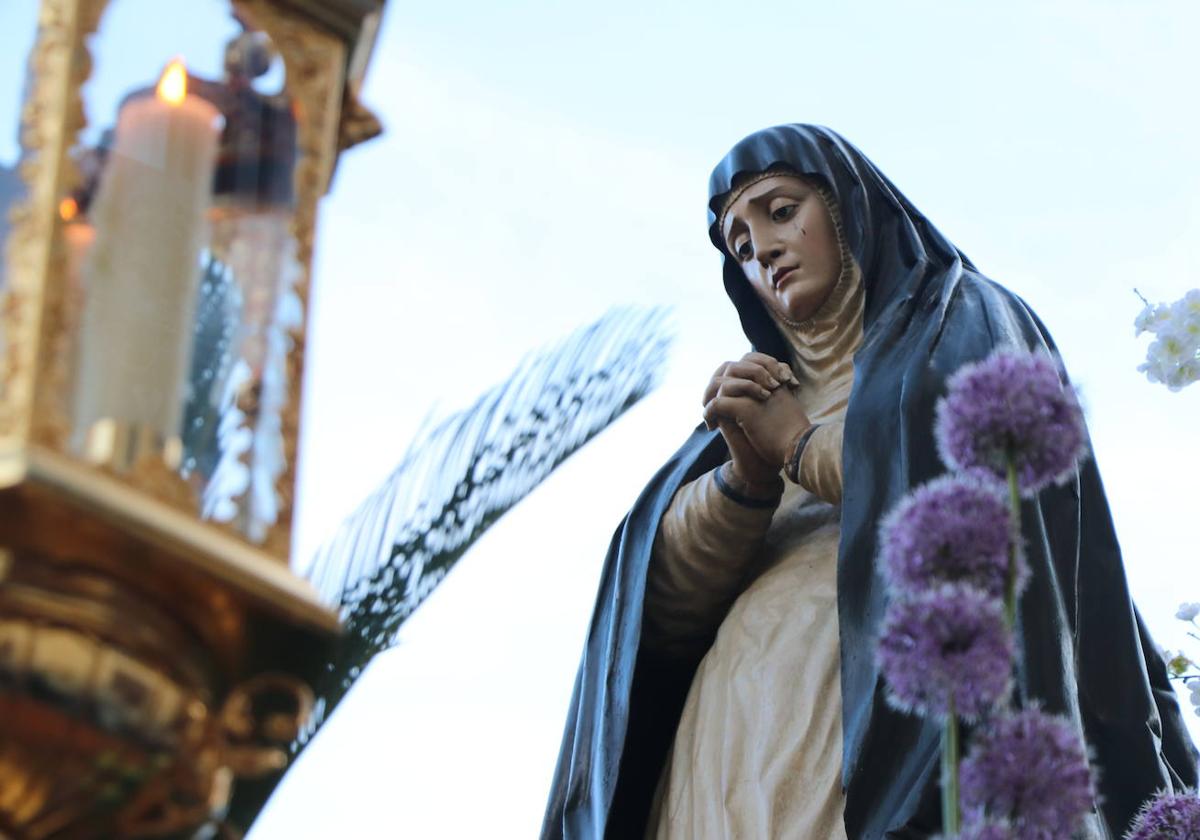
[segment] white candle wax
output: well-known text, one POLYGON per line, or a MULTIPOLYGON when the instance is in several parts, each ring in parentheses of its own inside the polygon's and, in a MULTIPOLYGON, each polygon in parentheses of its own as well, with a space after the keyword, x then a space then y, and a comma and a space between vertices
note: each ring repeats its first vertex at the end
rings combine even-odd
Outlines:
POLYGON ((62 237, 66 252, 64 266, 66 272, 64 326, 70 335, 75 335, 80 323, 84 302, 83 279, 88 261, 95 238, 95 230, 92 225, 78 220, 62 225, 62 237))
POLYGON ((82 274, 86 261, 95 239, 95 229, 85 222, 74 222, 63 226, 63 239, 66 249, 66 267, 68 283, 68 293, 73 299, 82 293, 82 274))
POLYGON ((220 112, 206 100, 184 94, 176 104, 155 95, 130 101, 120 111, 114 141, 90 214, 97 234, 85 282, 85 298, 75 408, 75 437, 78 441, 95 421, 107 418, 148 427, 167 439, 179 434, 193 334, 193 322, 200 253, 208 238, 206 216, 209 207, 220 131, 220 112))

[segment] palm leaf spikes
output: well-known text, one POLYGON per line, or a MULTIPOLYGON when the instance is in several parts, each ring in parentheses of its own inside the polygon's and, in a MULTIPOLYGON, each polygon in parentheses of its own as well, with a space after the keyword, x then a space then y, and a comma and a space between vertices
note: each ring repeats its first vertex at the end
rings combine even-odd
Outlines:
POLYGON ((307 575, 326 598, 340 604, 347 631, 318 691, 318 709, 304 740, 308 741, 375 654, 389 648, 402 624, 436 587, 466 550, 491 524, 538 485, 552 470, 654 388, 661 377, 669 344, 665 308, 617 308, 548 349, 526 357, 508 380, 484 393, 469 408, 420 433, 394 472, 346 521, 317 554, 307 575))

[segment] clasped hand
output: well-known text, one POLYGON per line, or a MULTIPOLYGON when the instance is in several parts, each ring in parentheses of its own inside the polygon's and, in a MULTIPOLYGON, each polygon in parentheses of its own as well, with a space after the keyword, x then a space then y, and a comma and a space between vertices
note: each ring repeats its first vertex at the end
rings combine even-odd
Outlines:
POLYGON ((800 435, 812 425, 790 385, 798 384, 789 366, 766 354, 751 351, 739 361, 723 363, 714 373, 704 393, 704 419, 709 430, 718 427, 730 451, 733 471, 745 482, 764 483, 776 480, 780 470, 787 462, 800 435))

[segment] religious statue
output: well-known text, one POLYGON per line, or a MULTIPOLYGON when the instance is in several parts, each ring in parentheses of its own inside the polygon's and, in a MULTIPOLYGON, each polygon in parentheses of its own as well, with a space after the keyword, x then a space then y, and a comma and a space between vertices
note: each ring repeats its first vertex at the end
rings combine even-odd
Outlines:
MULTIPOLYGON (((717 368, 702 396, 704 421, 647 485, 612 540, 571 704, 542 834, 543 840, 618 838, 829 838, 863 840, 932 838, 942 830, 938 778, 940 725, 888 705, 875 651, 887 593, 876 564, 880 521, 906 492, 944 472, 933 437, 934 406, 955 370, 1002 347, 1056 353, 1051 335, 1023 300, 981 273, 859 150, 829 128, 789 124, 760 131, 739 142, 713 171, 709 189, 709 236, 724 258, 723 283, 754 350, 717 368)), ((1017 615, 1016 703, 1066 715, 1092 749, 1100 797, 1081 837, 1120 838, 1143 802, 1157 791, 1197 785, 1197 760, 1160 655, 1131 599, 1096 460, 1086 457, 1074 478, 1025 502, 1021 519, 1030 579, 1017 615)))

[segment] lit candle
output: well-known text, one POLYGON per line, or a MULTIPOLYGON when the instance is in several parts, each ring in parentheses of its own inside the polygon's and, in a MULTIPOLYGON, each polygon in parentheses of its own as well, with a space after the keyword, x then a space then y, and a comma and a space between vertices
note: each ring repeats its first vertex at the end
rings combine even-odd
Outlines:
POLYGON ((74 198, 67 197, 60 204, 59 211, 62 222, 61 231, 65 254, 64 268, 66 276, 65 288, 64 329, 73 336, 78 329, 84 300, 82 286, 86 263, 95 239, 95 229, 79 213, 79 207, 74 198))
POLYGON ((95 240, 84 278, 85 302, 81 332, 75 410, 76 442, 80 442, 94 422, 103 419, 138 425, 168 440, 178 435, 186 387, 200 253, 208 238, 206 215, 210 205, 221 118, 218 110, 204 99, 187 94, 185 66, 177 60, 166 69, 154 95, 128 101, 120 111, 113 145, 89 214, 95 228, 95 240))
POLYGON ((85 261, 90 251, 95 238, 95 230, 87 221, 80 217, 78 203, 72 198, 65 198, 60 204, 60 216, 64 224, 62 228, 63 239, 66 249, 66 268, 68 284, 68 295, 72 302, 72 306, 79 306, 82 291, 81 278, 85 261))

